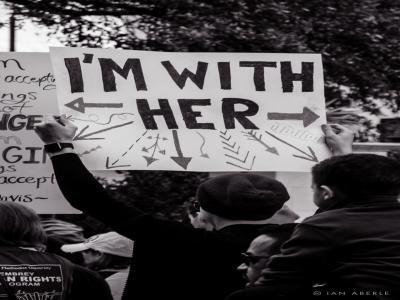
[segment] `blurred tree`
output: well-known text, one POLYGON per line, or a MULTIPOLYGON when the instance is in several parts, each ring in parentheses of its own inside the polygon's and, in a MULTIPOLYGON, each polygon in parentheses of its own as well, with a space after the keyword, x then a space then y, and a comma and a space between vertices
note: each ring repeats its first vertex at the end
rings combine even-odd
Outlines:
POLYGON ((399 112, 400 102, 400 53, 398 49, 400 42, 400 2, 387 0, 341 1, 333 0, 266 0, 262 1, 246 0, 146 0, 128 1, 74 0, 6 0, 9 6, 13 5, 18 14, 28 17, 53 29, 53 33, 59 32, 65 44, 71 46, 87 46, 91 47, 108 46, 128 49, 178 51, 227 51, 250 52, 313 52, 322 53, 324 62, 327 104, 328 109, 336 110, 348 107, 359 108, 362 115, 366 116, 365 123, 366 127, 359 137, 362 141, 376 139, 376 133, 373 129, 375 120, 372 116, 390 116, 399 112))

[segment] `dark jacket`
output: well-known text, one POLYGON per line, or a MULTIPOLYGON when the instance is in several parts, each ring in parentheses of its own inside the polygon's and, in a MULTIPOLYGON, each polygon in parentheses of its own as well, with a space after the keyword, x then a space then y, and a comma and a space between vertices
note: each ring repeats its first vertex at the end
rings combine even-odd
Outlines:
POLYGON ((336 298, 341 299, 353 299, 363 293, 376 291, 378 295, 367 299, 400 299, 399 295, 394 296, 399 286, 400 280, 400 203, 395 199, 377 197, 371 201, 349 205, 345 207, 319 213, 306 219, 297 226, 291 239, 283 245, 281 254, 273 257, 258 283, 264 287, 251 291, 238 293, 229 299, 258 299, 265 298, 282 293, 302 291, 309 294, 307 299, 317 299, 312 296, 311 286, 316 283, 325 283, 324 287, 315 288, 313 292, 319 292, 328 299, 336 298))
MULTIPOLYGON (((74 264, 59 256, 49 253, 44 253, 14 246, 0 246, 0 274, 8 285, 11 293, 18 296, 21 299, 36 299, 71 300, 86 300, 90 299, 103 300, 112 300, 111 292, 106 282, 96 273, 74 264)), ((6 289, 0 285, 0 298, 8 299, 6 289)))
POLYGON ((123 299, 147 300, 168 299, 178 300, 183 299, 200 299, 204 300, 223 299, 231 292, 245 286, 236 268, 240 263, 240 253, 246 251, 250 243, 259 233, 260 228, 266 225, 235 225, 226 227, 218 231, 210 232, 190 227, 180 223, 155 218, 123 203, 118 202, 109 197, 104 189, 84 166, 76 154, 63 154, 52 158, 55 174, 61 190, 68 201, 75 207, 93 216, 108 225, 121 234, 135 241, 134 256, 126 290, 123 299))

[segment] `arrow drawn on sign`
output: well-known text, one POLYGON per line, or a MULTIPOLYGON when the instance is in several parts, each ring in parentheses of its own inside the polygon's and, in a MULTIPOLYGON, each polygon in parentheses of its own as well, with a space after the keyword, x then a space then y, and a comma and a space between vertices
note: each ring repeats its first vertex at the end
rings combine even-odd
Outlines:
MULTIPOLYGON (((116 164, 127 155, 142 138, 147 134, 147 129, 145 132, 141 134, 141 136, 136 139, 135 142, 134 142, 129 146, 128 150, 127 150, 118 158, 112 162, 111 167, 112 167, 116 164)), ((119 166, 115 166, 115 168, 117 167, 121 167, 119 166)), ((106 163, 106 168, 107 166, 107 161, 106 163)), ((128 166, 126 165, 121 165, 124 166, 128 166)), ((131 166, 130 164, 129 166, 131 166)))
POLYGON ((78 98, 70 102, 65 104, 65 106, 81 113, 85 113, 85 108, 121 108, 123 107, 123 103, 90 103, 84 102, 83 96, 78 98))
POLYGON ((196 131, 196 132, 200 137, 202 139, 202 143, 200 147, 200 151, 201 155, 200 156, 204 158, 209 158, 209 155, 205 152, 203 151, 205 144, 206 141, 203 135, 200 133, 196 131))
POLYGON ((108 156, 107 155, 106 162, 106 169, 112 169, 125 167, 129 167, 132 165, 113 165, 115 164, 110 165, 109 159, 110 160, 108 156))
POLYGON ((266 133, 274 138, 279 141, 300 152, 304 154, 306 156, 292 155, 293 156, 302 159, 311 161, 316 162, 318 162, 319 161, 313 149, 309 146, 308 145, 308 149, 311 154, 311 155, 308 153, 285 141, 279 138, 271 133, 267 131, 265 131, 266 133))
POLYGON ((190 162, 192 158, 193 157, 184 157, 182 152, 178 135, 177 130, 172 130, 173 137, 174 143, 178 156, 172 157, 170 157, 171 159, 184 169, 186 170, 188 165, 190 162))
POLYGON ((302 113, 282 113, 272 112, 267 114, 269 120, 299 120, 303 121, 303 126, 306 127, 308 126, 317 120, 320 116, 315 113, 308 108, 309 107, 304 107, 302 113))
POLYGON ((145 159, 147 163, 147 167, 148 166, 159 159, 154 157, 157 150, 159 150, 158 152, 163 155, 165 155, 166 152, 165 149, 161 149, 160 145, 159 145, 161 140, 164 141, 165 141, 168 139, 164 137, 160 137, 160 136, 159 132, 156 137, 149 136, 148 138, 153 139, 154 137, 155 141, 149 148, 144 147, 143 146, 142 151, 147 153, 149 150, 153 149, 151 156, 143 156, 145 159))
POLYGON ((104 132, 121 127, 126 126, 130 124, 134 123, 134 121, 130 121, 125 123, 109 127, 104 129, 98 130, 94 132, 84 134, 84 133, 89 127, 89 125, 85 126, 74 138, 73 140, 98 140, 103 139, 105 138, 100 138, 90 137, 96 134, 104 132))
POLYGON ((280 155, 275 147, 271 147, 265 143, 262 139, 262 134, 258 135, 260 136, 258 138, 257 135, 256 131, 252 130, 248 131, 250 132, 242 132, 246 137, 247 135, 248 139, 253 140, 258 142, 265 147, 266 151, 276 155, 280 155))

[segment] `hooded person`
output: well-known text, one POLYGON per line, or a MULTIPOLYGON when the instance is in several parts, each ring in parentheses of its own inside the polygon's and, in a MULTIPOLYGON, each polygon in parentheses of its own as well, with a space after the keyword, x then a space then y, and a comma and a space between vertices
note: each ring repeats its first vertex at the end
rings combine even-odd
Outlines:
POLYGON ((283 184, 278 181, 261 175, 244 173, 223 175, 212 178, 201 184, 197 191, 197 199, 200 205, 200 211, 194 222, 194 227, 148 215, 136 208, 112 199, 84 165, 71 147, 77 127, 62 115, 56 118, 55 122, 42 124, 36 127, 36 131, 45 144, 52 161, 58 184, 66 199, 76 208, 98 219, 126 237, 135 241, 135 254, 132 260, 131 269, 123 299, 211 299, 222 299, 231 292, 244 286, 243 280, 236 270, 241 260, 241 253, 245 251, 253 239, 259 235, 259 230, 268 224, 268 220, 278 211, 289 198, 289 194, 283 184))

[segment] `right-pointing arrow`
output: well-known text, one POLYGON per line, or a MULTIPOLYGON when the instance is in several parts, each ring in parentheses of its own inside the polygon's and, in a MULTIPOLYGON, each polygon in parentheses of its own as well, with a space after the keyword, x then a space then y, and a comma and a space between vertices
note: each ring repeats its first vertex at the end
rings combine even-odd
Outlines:
POLYGON ((269 120, 299 120, 303 121, 303 126, 306 127, 308 126, 317 120, 320 116, 315 113, 307 107, 304 107, 302 113, 282 113, 272 112, 267 114, 269 120))
POLYGON ((300 152, 306 156, 293 155, 293 156, 298 158, 307 160, 315 162, 317 162, 319 161, 314 151, 311 147, 308 146, 308 149, 310 153, 308 153, 285 141, 279 138, 273 134, 267 131, 265 131, 266 133, 279 141, 300 152))

